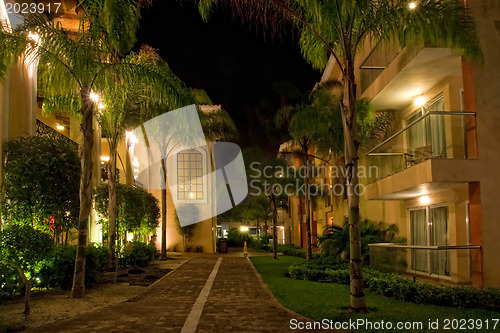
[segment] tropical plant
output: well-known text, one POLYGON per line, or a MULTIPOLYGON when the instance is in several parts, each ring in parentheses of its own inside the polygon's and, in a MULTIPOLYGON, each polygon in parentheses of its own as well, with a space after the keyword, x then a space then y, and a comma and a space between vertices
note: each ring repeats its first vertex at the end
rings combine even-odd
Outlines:
POLYGON ((351 228, 351 288, 350 307, 352 311, 366 311, 366 303, 364 295, 359 220, 359 193, 353 190, 358 187, 358 161, 359 139, 356 104, 357 98, 357 88, 355 72, 355 63, 362 54, 361 49, 367 42, 376 45, 380 42, 391 39, 403 46, 413 47, 429 41, 435 44, 460 50, 470 59, 481 59, 481 52, 473 20, 463 2, 455 0, 436 1, 432 0, 410 1, 344 0, 321 1, 317 0, 195 0, 204 19, 208 19, 215 5, 228 4, 234 15, 249 19, 262 25, 266 28, 270 27, 275 35, 284 33, 284 27, 294 27, 299 30, 299 43, 303 56, 314 68, 324 69, 330 57, 335 60, 335 65, 340 69, 341 95, 339 99, 343 128, 345 164, 348 168, 347 183, 351 190, 347 195, 351 228))
MULTIPOLYGON (((140 81, 133 85, 124 84, 115 78, 111 78, 101 91, 102 98, 99 103, 96 117, 102 129, 103 135, 107 140, 110 153, 110 158, 107 164, 108 170, 108 186, 109 192, 108 213, 109 217, 108 224, 109 228, 108 237, 109 250, 108 255, 108 270, 116 270, 115 248, 116 240, 116 193, 117 171, 117 151, 119 142, 124 138, 126 129, 132 129, 138 126, 142 120, 148 118, 148 111, 159 101, 149 90, 150 88, 140 81)), ((143 46, 137 55, 140 62, 147 63, 159 75, 163 77, 165 82, 169 82, 173 91, 173 97, 185 95, 185 103, 190 102, 189 92, 175 76, 151 47, 143 46)), ((132 179, 127 177, 128 186, 132 186, 132 179)))
MULTIPOLYGON (((321 253, 327 256, 333 256, 344 259, 350 258, 350 252, 349 223, 346 221, 343 226, 332 225, 325 228, 321 237, 319 237, 319 241, 321 253)), ((364 264, 369 264, 369 248, 368 244, 376 243, 399 242, 402 240, 396 238, 395 236, 398 231, 397 225, 395 224, 388 225, 382 222, 377 223, 367 220, 360 221, 362 249, 362 259, 364 264)))
POLYGON ((53 247, 53 243, 50 234, 46 232, 36 228, 29 224, 8 224, 0 233, 0 261, 8 266, 15 267, 19 274, 25 286, 25 303, 24 314, 30 314, 30 292, 37 275, 41 267, 43 261, 49 257, 53 247))
POLYGON ((56 243, 67 243, 69 230, 76 227, 79 207, 78 189, 78 182, 80 175, 80 167, 77 151, 67 142, 50 138, 34 137, 15 139, 6 143, 4 147, 4 157, 2 191, 2 218, 9 224, 20 223, 47 229, 53 234, 56 243), (62 240, 65 232, 66 238, 62 240))

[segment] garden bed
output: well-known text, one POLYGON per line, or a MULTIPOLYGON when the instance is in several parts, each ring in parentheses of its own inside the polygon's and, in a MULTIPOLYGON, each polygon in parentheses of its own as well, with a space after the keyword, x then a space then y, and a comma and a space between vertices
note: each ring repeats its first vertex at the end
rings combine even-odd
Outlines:
POLYGON ((130 269, 120 267, 118 271, 116 284, 114 281, 115 272, 107 272, 101 273, 97 284, 87 289, 86 298, 82 299, 72 299, 69 291, 52 290, 48 291, 43 290, 39 291, 35 289, 32 291, 31 306, 31 313, 28 317, 23 314, 24 304, 23 297, 0 304, 0 333, 11 332, 20 332, 28 328, 48 325, 54 322, 76 317, 108 306, 123 302, 133 297, 163 276, 185 262, 184 258, 178 257, 172 260, 153 262, 146 267, 140 269, 145 272, 129 273, 130 269))

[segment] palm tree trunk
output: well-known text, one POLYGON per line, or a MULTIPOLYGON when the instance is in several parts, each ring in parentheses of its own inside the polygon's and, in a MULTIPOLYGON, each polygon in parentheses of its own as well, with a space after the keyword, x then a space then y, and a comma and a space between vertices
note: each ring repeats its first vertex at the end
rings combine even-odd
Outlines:
POLYGON ((162 168, 161 172, 163 176, 162 184, 166 187, 161 189, 161 214, 162 218, 161 225, 161 259, 166 261, 167 257, 167 241, 166 237, 167 233, 167 201, 166 178, 167 180, 166 173, 166 168, 164 159, 161 160, 161 168, 162 168))
POLYGON ((117 153, 116 140, 112 139, 109 142, 110 154, 110 158, 108 168, 108 182, 109 196, 108 209, 109 221, 108 244, 108 262, 107 266, 108 270, 113 271, 117 269, 116 260, 116 193, 116 155, 117 153))
POLYGON ((312 260, 312 244, 311 240, 312 236, 311 234, 310 211, 310 203, 309 184, 310 180, 309 179, 309 162, 308 151, 309 145, 304 142, 303 147, 303 151, 305 158, 305 168, 306 166, 304 183, 305 185, 305 211, 306 219, 305 217, 307 240, 307 260, 312 260))
POLYGON ((356 114, 356 86, 352 61, 346 61, 345 72, 343 82, 344 90, 341 104, 345 146, 345 164, 347 168, 347 195, 349 210, 349 227, 350 249, 350 308, 352 312, 362 312, 366 311, 366 303, 364 291, 363 278, 361 248, 361 238, 359 208, 359 199, 358 158, 358 150, 359 144, 356 114))
POLYGON ((273 234, 273 258, 277 260, 277 212, 276 199, 271 189, 271 193, 269 197, 271 202, 272 210, 272 214, 273 234))
POLYGON ((88 237, 88 231, 89 217, 92 205, 91 190, 92 164, 93 132, 93 120, 92 113, 94 105, 89 97, 90 89, 81 89, 82 111, 82 115, 81 130, 83 135, 81 155, 81 163, 80 196, 79 221, 78 226, 78 240, 72 289, 71 294, 72 298, 81 298, 85 297, 85 277, 86 249, 88 237))

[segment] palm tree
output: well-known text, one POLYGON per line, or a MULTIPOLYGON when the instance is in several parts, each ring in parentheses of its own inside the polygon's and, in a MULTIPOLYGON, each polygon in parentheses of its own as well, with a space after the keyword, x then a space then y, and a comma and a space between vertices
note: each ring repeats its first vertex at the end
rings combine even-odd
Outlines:
POLYGON ((124 57, 136 41, 135 35, 139 20, 140 0, 88 0, 79 3, 80 21, 77 34, 69 34, 59 25, 38 14, 24 16, 24 23, 17 29, 13 31, 8 27, 2 25, 0 35, 0 73, 3 77, 12 60, 25 59, 39 62, 38 72, 39 84, 45 96, 44 111, 61 110, 73 111, 81 117, 81 128, 83 136, 80 155, 81 155, 82 172, 80 182, 80 205, 78 229, 78 243, 72 292, 72 297, 80 298, 85 296, 85 257, 88 235, 88 220, 92 204, 91 191, 93 138, 94 134, 93 126, 98 94, 104 88, 111 78, 124 84, 134 84, 132 78, 142 79, 153 89, 161 90, 165 94, 159 94, 162 98, 167 96, 172 107, 176 106, 181 98, 171 98, 175 89, 152 69, 140 61, 134 54, 124 57), (40 38, 32 38, 35 33, 40 38))
POLYGON ((327 125, 330 119, 334 114, 333 110, 334 106, 328 97, 325 101, 325 89, 314 91, 311 95, 311 102, 308 104, 301 104, 295 107, 288 106, 280 109, 276 115, 276 122, 277 126, 281 126, 287 123, 288 131, 292 139, 291 143, 299 148, 295 150, 291 149, 279 152, 286 156, 295 156, 303 160, 303 166, 305 167, 304 178, 304 186, 305 192, 304 196, 305 206, 305 215, 307 250, 307 260, 312 260, 311 210, 310 183, 310 176, 311 158, 317 157, 310 154, 310 150, 321 140, 326 137, 329 137, 327 125))
MULTIPOLYGON (((116 256, 116 210, 117 154, 118 144, 123 139, 126 129, 136 128, 143 119, 147 118, 148 110, 159 101, 158 96, 147 87, 142 80, 134 83, 125 85, 116 81, 113 76, 101 92, 102 97, 98 107, 96 117, 108 142, 110 154, 108 165, 108 190, 109 194, 108 211, 109 218, 108 247, 108 271, 117 269, 116 256)), ((166 82, 170 82, 175 94, 171 97, 184 96, 184 103, 188 104, 193 101, 189 92, 170 70, 153 49, 147 46, 143 46, 139 53, 135 55, 138 61, 146 63, 157 71, 157 74, 164 76, 166 82)))
POLYGON ((204 19, 208 19, 215 5, 230 5, 233 15, 252 20, 271 30, 276 35, 283 34, 284 27, 296 27, 300 32, 299 42, 304 58, 318 69, 324 69, 330 56, 333 58, 340 70, 340 80, 342 84, 342 95, 338 102, 341 110, 344 142, 344 160, 348 169, 347 182, 351 189, 348 194, 351 253, 351 288, 350 307, 353 312, 366 311, 362 272, 359 206, 359 194, 353 190, 358 187, 358 155, 359 141, 356 106, 357 89, 354 65, 365 42, 370 42, 374 45, 385 40, 395 40, 403 46, 415 46, 427 41, 460 50, 471 59, 480 60, 482 56, 475 30, 473 20, 462 1, 452 0, 389 1, 369 0, 333 0, 329 1, 307 0, 201 0, 196 2, 204 19))

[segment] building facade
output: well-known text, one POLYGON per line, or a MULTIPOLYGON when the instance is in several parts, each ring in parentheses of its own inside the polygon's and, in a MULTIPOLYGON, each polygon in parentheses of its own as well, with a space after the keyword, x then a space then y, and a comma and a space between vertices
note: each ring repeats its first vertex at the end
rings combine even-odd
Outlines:
MULTIPOLYGON (((371 263, 419 277, 439 280, 455 284, 468 284, 478 287, 500 287, 500 276, 496 274, 497 254, 500 250, 500 233, 497 226, 500 207, 496 201, 500 187, 500 172, 496 166, 500 159, 500 111, 500 81, 496 79, 500 64, 500 4, 495 1, 479 0, 467 2, 473 16, 484 57, 483 64, 473 64, 464 59, 459 53, 450 49, 424 45, 415 49, 401 49, 389 42, 376 45, 365 44, 356 64, 357 96, 369 99, 376 110, 395 110, 397 114, 395 134, 360 156, 360 165, 365 167, 366 174, 360 174, 362 189, 360 208, 361 218, 398 225, 399 236, 407 239, 406 245, 375 245, 371 247, 371 263)), ((333 193, 327 196, 317 199, 311 215, 313 233, 320 235, 327 225, 343 225, 348 215, 347 201, 343 194, 333 193)), ((304 247, 304 229, 299 222, 303 220, 303 204, 296 198, 291 198, 286 230, 292 243, 304 247)), ((330 60, 322 80, 338 79, 340 74, 334 60, 330 60)), ((336 182, 327 179, 331 186, 336 182)))

